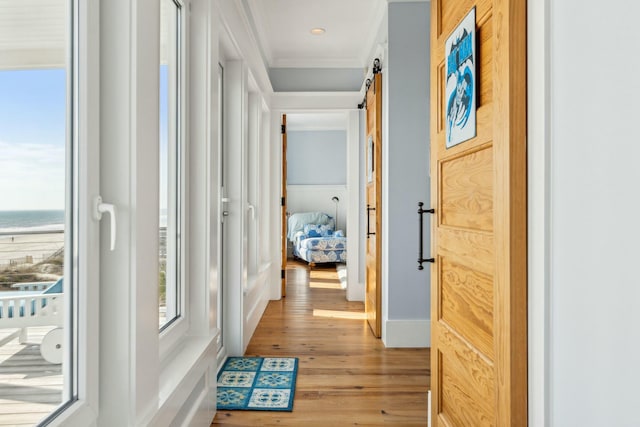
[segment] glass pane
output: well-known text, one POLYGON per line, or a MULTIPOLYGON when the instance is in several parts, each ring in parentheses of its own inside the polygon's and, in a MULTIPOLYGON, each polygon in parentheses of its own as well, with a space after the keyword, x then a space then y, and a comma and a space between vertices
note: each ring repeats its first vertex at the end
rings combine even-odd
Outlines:
POLYGON ((180 315, 180 273, 181 197, 181 149, 180 126, 180 75, 179 61, 180 55, 179 46, 179 7, 171 0, 162 0, 160 34, 161 38, 160 69, 160 173, 159 240, 160 244, 159 263, 159 323, 161 329, 180 315))
POLYGON ((72 270, 65 253, 72 253, 71 224, 75 223, 71 197, 71 135, 70 68, 68 64, 71 35, 70 1, 60 0, 40 3, 36 8, 29 2, 14 2, 0 13, 0 400, 0 425, 38 424, 75 396, 75 387, 72 382, 74 367, 67 365, 72 358, 66 344, 71 341, 65 336, 71 332, 65 313, 74 311, 63 295, 70 291, 73 280, 64 273, 72 270))

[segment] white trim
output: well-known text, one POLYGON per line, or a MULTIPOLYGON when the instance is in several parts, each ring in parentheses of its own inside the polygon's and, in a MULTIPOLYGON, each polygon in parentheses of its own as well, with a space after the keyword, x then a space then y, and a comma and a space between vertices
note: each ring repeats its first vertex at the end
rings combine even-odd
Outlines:
POLYGON ((243 355, 253 334, 260 321, 269 301, 269 289, 267 285, 269 270, 267 269, 261 271, 258 275, 250 279, 250 285, 244 294, 244 311, 246 314, 243 319, 245 323, 243 342, 243 355))
POLYGON ((360 219, 359 210, 359 199, 360 179, 363 173, 359 167, 359 157, 365 154, 360 152, 359 148, 360 130, 360 115, 358 110, 352 110, 348 112, 347 143, 347 218, 346 218, 348 234, 351 237, 347 239, 347 279, 346 298, 350 301, 365 301, 365 289, 364 284, 360 283, 358 279, 361 265, 359 267, 359 223, 360 219))
POLYGON ((223 282, 224 313, 223 328, 224 344, 230 356, 242 356, 244 351, 243 345, 244 329, 243 313, 246 257, 244 236, 246 211, 244 205, 246 194, 244 190, 246 169, 245 159, 247 136, 245 131, 247 104, 247 67, 241 60, 226 61, 224 72, 224 142, 224 180, 227 198, 229 198, 226 209, 230 214, 224 218, 224 265, 223 282))
POLYGON ((550 120, 551 114, 550 95, 551 85, 549 68, 551 51, 550 34, 549 0, 528 2, 528 39, 527 43, 528 69, 528 104, 527 108, 528 132, 528 309, 528 409, 529 425, 535 426, 550 425, 551 403, 551 367, 549 360, 551 352, 550 339, 550 217, 551 206, 550 177, 550 120))
MULTIPOLYGON (((352 149, 351 156, 358 155, 360 134, 359 129, 359 113, 355 108, 361 100, 359 92, 335 93, 328 93, 301 93, 282 95, 275 94, 272 98, 272 148, 277 151, 277 161, 271 163, 276 167, 281 168, 282 162, 280 135, 280 119, 282 114, 289 113, 312 113, 332 111, 337 113, 341 111, 348 116, 347 125, 347 147, 352 149)), ((359 161, 347 161, 347 186, 349 205, 347 212, 347 230, 359 230, 358 199, 360 170, 359 169, 359 161)), ((348 298, 360 301, 361 291, 358 279, 359 267, 358 263, 359 255, 359 246, 356 239, 351 239, 353 243, 348 243, 347 263, 348 267, 347 292, 348 298)), ((280 280, 271 280, 271 299, 281 299, 280 280)), ((281 252, 281 241, 277 240, 274 244, 274 253, 280 256, 281 252)), ((280 205, 276 205, 273 209, 276 218, 281 219, 280 205)), ((278 170, 276 183, 281 184, 282 179, 281 170, 278 170)), ((274 228, 280 237, 281 225, 279 224, 274 228)), ((274 188, 274 193, 279 190, 280 186, 274 188)), ((273 265, 282 265, 279 260, 273 265)))
MULTIPOLYGON (((76 323, 84 326, 77 329, 77 354, 74 359, 74 374, 77 378, 77 390, 78 400, 52 420, 48 426, 80 426, 95 425, 99 408, 99 311, 95 309, 99 304, 100 231, 98 222, 93 219, 93 198, 98 194, 100 180, 99 155, 99 92, 100 70, 99 65, 100 53, 99 32, 100 6, 97 0, 90 0, 78 7, 81 1, 71 1, 74 6, 74 39, 73 46, 76 64, 73 68, 76 79, 73 83, 74 101, 73 135, 78 164, 74 165, 77 175, 72 184, 77 187, 78 199, 74 201, 74 209, 79 209, 78 221, 77 252, 79 265, 72 265, 76 269, 78 282, 82 288, 74 300, 74 309, 77 314, 76 323)), ((65 392, 69 384, 69 365, 66 361, 63 370, 65 392)), ((66 318, 71 318, 69 311, 70 292, 65 292, 66 318)), ((69 277, 70 270, 65 268, 65 277, 69 277)), ((69 348, 67 340, 64 347, 69 348)))
POLYGON ((305 58, 295 57, 282 57, 280 58, 274 59, 270 65, 271 68, 362 68, 364 65, 361 60, 335 57, 336 58, 327 58, 309 57, 305 58))
POLYGON ((363 50, 363 54, 361 57, 361 61, 365 67, 371 67, 373 59, 378 56, 371 57, 371 53, 373 53, 380 50, 380 46, 381 38, 386 41, 387 37, 387 26, 388 4, 382 2, 378 4, 378 9, 375 15, 375 18, 371 26, 371 31, 368 36, 368 40, 363 50))
POLYGON ((186 209, 192 203, 187 192, 187 181, 193 182, 189 176, 192 172, 189 157, 187 131, 190 126, 187 100, 191 100, 187 90, 188 85, 187 62, 189 58, 187 42, 190 29, 188 6, 181 0, 173 0, 180 21, 177 27, 168 29, 168 37, 177 37, 177 52, 180 57, 174 57, 174 51, 168 57, 168 64, 175 60, 175 70, 179 77, 178 86, 174 87, 175 81, 168 79, 168 102, 169 119, 168 128, 169 135, 167 147, 167 198, 168 210, 167 214, 166 273, 166 310, 167 314, 159 340, 159 352, 161 360, 171 353, 189 331, 189 317, 190 307, 187 302, 189 298, 188 284, 192 268, 189 254, 191 252, 187 246, 191 243, 187 228, 188 221, 185 215, 193 209, 186 209), (170 241, 169 236, 177 232, 180 237, 178 249, 170 241), (169 283, 172 275, 178 283, 169 283), (177 138, 170 137, 179 130, 177 138), (177 304, 171 309, 170 304, 174 304, 178 298, 177 304), (179 158, 179 166, 174 166, 179 158), (175 217, 178 210, 179 216, 175 217), (171 93, 175 90, 175 96, 171 93), (175 117, 175 123, 171 123, 175 117))
MULTIPOLYGON (((386 344, 387 332, 386 324, 389 320, 389 243, 389 217, 388 213, 389 201, 388 185, 389 179, 389 172, 388 163, 390 146, 389 145, 389 84, 388 67, 386 61, 381 60, 382 86, 382 182, 382 220, 381 231, 382 235, 381 254, 377 254, 381 263, 381 278, 379 282, 382 288, 380 293, 382 300, 380 305, 381 307, 382 325, 381 338, 386 344)), ((387 57, 388 46, 385 46, 382 56, 387 57)))
MULTIPOLYGON (((359 92, 281 92, 279 93, 274 93, 271 98, 271 107, 272 111, 280 110, 290 112, 307 112, 311 113, 329 110, 348 110, 355 109, 362 100, 362 94, 359 92)), ((278 124, 278 132, 280 127, 278 124)))
MULTIPOLYGON (((254 38, 256 37, 260 40, 266 40, 266 31, 263 19, 255 19, 265 13, 264 5, 267 3, 262 0, 250 0, 247 2, 249 9, 248 13, 251 14, 253 23, 252 32, 255 31, 254 38)), ((268 43, 260 43, 258 40, 258 44, 261 51, 268 66, 272 62, 273 54, 268 43)), ((245 9, 245 15, 247 12, 245 9)))
POLYGON ((226 30, 226 33, 236 47, 239 57, 245 61, 254 74, 256 81, 265 97, 273 92, 267 68, 254 35, 245 10, 240 1, 218 1, 223 26, 226 30))
POLYGON ((430 427, 431 427, 432 423, 431 416, 432 411, 431 406, 432 405, 431 390, 428 390, 427 393, 427 399, 428 403, 427 408, 427 426, 430 427))
POLYGON ((270 123, 270 140, 265 142, 269 145, 270 149, 271 170, 270 189, 270 205, 265 207, 271 211, 270 220, 270 236, 271 248, 270 253, 272 257, 270 261, 271 267, 271 271, 269 283, 270 289, 270 299, 275 300, 281 299, 281 288, 282 248, 281 232, 282 230, 282 217, 280 201, 281 194, 282 172, 282 161, 281 124, 281 112, 272 109, 270 123))
POLYGON ((383 321, 383 341, 386 348, 426 348, 430 347, 431 337, 431 319, 425 320, 389 320, 383 321))
MULTIPOLYGON (((157 427, 172 425, 180 411, 185 407, 191 409, 193 405, 198 405, 201 395, 191 403, 188 399, 200 381, 204 377, 203 391, 209 394, 207 382, 215 382, 214 378, 207 378, 211 373, 209 368, 215 366, 215 337, 192 337, 182 341, 180 350, 163 369, 159 379, 159 401, 158 410, 154 412, 153 417, 146 425, 157 427)), ((210 394, 209 399, 215 398, 210 394)), ((210 424, 202 424, 206 426, 210 424)))

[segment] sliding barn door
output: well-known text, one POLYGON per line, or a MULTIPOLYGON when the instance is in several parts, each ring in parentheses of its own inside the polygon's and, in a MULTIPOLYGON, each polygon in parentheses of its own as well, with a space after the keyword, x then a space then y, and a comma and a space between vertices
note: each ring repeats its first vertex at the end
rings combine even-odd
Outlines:
POLYGON ((379 73, 374 75, 373 80, 367 91, 366 100, 366 126, 367 130, 366 153, 366 175, 365 179, 366 185, 367 222, 366 259, 366 289, 365 308, 367 319, 373 333, 377 337, 381 337, 381 239, 382 223, 381 219, 382 203, 381 183, 382 179, 382 146, 381 129, 382 117, 381 113, 382 105, 382 77, 379 73))
MULTIPOLYGON (((435 209, 432 227, 432 250, 436 260, 432 267, 432 420, 434 426, 523 426, 527 424, 526 185, 526 0, 432 0, 431 71, 432 86, 431 151, 432 205, 435 209), (462 59, 445 55, 446 39, 475 6, 477 39, 467 45, 475 47, 475 90, 477 113, 476 136, 447 149, 446 137, 453 97, 445 99, 446 66, 462 59)), ((464 45, 457 55, 467 55, 464 45)))

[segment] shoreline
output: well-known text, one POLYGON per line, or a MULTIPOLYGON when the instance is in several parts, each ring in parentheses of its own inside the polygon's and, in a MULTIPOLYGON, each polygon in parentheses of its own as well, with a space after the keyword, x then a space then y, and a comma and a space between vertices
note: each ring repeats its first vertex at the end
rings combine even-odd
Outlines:
POLYGON ((20 261, 31 257, 32 263, 36 264, 44 260, 58 251, 64 246, 64 232, 51 230, 45 231, 35 231, 27 233, 0 234, 0 269, 4 269, 14 264, 20 265, 25 263, 20 261))

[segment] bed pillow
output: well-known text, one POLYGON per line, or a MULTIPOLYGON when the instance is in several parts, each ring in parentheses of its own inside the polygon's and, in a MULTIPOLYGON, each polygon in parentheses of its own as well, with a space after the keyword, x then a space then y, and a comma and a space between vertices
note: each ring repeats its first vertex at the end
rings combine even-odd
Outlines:
POLYGON ((333 229, 331 225, 315 224, 305 224, 303 229, 304 233, 308 238, 319 237, 328 237, 333 235, 333 229))
POLYGON ((333 237, 344 237, 345 235, 344 236, 344 231, 342 230, 336 230, 333 235, 333 237))

